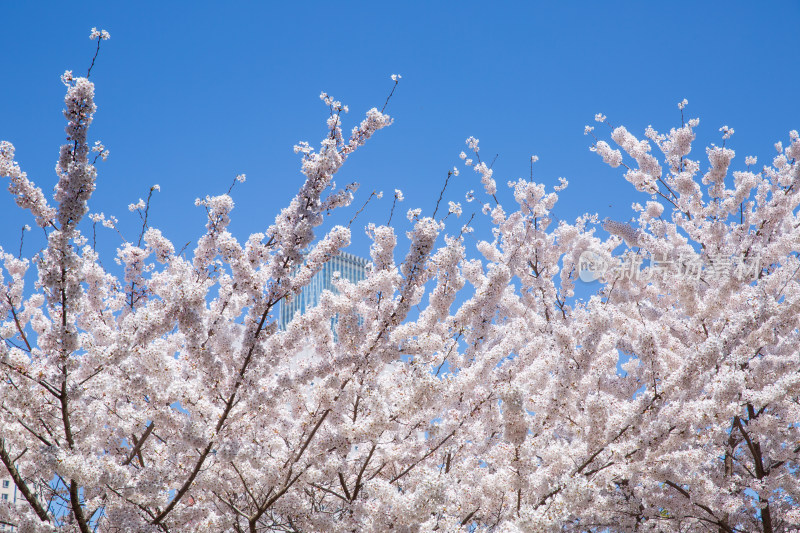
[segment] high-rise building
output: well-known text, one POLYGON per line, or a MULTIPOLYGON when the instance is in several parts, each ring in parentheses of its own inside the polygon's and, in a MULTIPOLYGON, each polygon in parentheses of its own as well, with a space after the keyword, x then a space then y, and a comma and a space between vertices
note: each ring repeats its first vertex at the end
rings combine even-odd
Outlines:
MULTIPOLYGON (((328 261, 318 273, 313 276, 309 284, 287 304, 285 300, 281 302, 279 321, 280 328, 285 329, 288 324, 297 313, 302 314, 319 304, 322 293, 326 290, 336 292, 333 285, 334 273, 338 272, 341 277, 355 283, 366 278, 366 272, 367 260, 345 252, 340 252, 340 254, 328 261)), ((335 319, 331 325, 335 327, 335 319)))

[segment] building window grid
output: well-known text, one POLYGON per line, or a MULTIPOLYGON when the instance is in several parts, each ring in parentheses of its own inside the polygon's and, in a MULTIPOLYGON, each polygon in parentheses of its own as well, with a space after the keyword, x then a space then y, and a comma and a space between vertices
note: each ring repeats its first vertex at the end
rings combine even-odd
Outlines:
MULTIPOLYGON (((290 321, 295 317, 298 312, 302 314, 314 307, 318 304, 322 294, 326 290, 335 291, 333 284, 333 274, 338 271, 342 277, 354 283, 365 280, 367 260, 348 253, 343 252, 326 263, 321 270, 314 276, 309 284, 287 304, 285 300, 281 302, 279 318, 280 329, 285 329, 290 321)), ((331 320, 332 330, 336 325, 336 317, 331 320)))

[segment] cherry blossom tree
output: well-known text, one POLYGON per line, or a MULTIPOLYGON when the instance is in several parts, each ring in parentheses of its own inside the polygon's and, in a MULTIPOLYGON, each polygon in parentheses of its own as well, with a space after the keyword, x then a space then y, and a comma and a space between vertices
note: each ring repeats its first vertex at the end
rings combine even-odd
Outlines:
MULTIPOLYGON (((501 192, 475 138, 468 138, 462 164, 477 173, 485 193, 484 217, 492 238, 468 245, 471 223, 455 225, 462 205, 454 200, 431 216, 409 210, 413 228, 403 240, 390 225, 369 224, 370 268, 363 282, 337 281, 337 292, 324 292, 320 304, 278 329, 275 310, 281 301, 297 295, 321 267, 350 243, 350 228, 326 225, 326 214, 350 206, 355 190, 335 188, 333 177, 350 155, 392 119, 375 107, 345 136, 342 125, 348 108, 325 93, 328 133, 317 148, 299 143, 304 184, 269 226, 241 243, 228 229, 234 203, 231 191, 197 201, 209 213, 204 233, 187 258, 157 229, 148 227, 117 250, 120 272, 105 268, 85 233, 91 222, 115 227, 114 218, 88 214, 103 144, 90 145, 88 133, 95 111, 93 82, 65 73, 66 143, 61 148, 52 200, 24 174, 9 142, 0 142, 0 169, 18 203, 47 234, 46 249, 27 259, 1 249, 0 292, 0 462, 24 498, 20 506, 0 505, 0 522, 23 531, 186 532, 660 531, 779 532, 800 528, 798 462, 800 451, 800 216, 800 138, 795 130, 770 164, 757 170, 755 158, 746 157, 744 170, 735 170, 730 128, 722 128, 723 144, 706 148, 707 163, 690 157, 699 120, 687 120, 664 135, 649 127, 641 140, 622 127, 610 128, 611 145, 587 125, 596 152, 648 199, 632 223, 599 222, 594 214, 556 223, 552 211, 566 180, 549 193, 544 185, 520 178, 501 192), (587 270, 596 283, 588 300, 575 296, 587 270)), ((98 46, 109 34, 92 30, 98 46)), ((404 198, 398 189, 391 208, 404 198)))

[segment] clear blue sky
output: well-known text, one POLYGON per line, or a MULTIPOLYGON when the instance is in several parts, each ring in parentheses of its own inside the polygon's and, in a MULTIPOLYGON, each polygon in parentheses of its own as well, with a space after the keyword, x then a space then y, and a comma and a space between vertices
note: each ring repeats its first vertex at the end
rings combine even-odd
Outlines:
MULTIPOLYGON (((363 183, 355 204, 360 205, 373 188, 388 194, 364 212, 358 222, 385 222, 395 187, 407 195, 398 219, 412 206, 430 214, 447 171, 455 165, 468 135, 480 138, 484 159, 496 158, 495 176, 507 202, 511 199, 504 186, 507 180, 529 176, 529 156, 536 153, 535 179, 553 186, 561 175, 571 182, 554 211, 567 220, 586 210, 626 221, 632 200, 647 200, 591 152, 582 128, 600 111, 640 136, 649 123, 662 132, 680 123, 677 101, 688 98, 687 116, 700 116, 700 142, 719 142, 718 127, 727 124, 737 131, 728 145, 738 151, 734 167, 743 168, 745 155, 758 155, 761 164, 773 156, 772 144, 800 126, 797 56, 798 2, 450 2, 313 2, 273 4, 265 2, 78 2, 5 2, 0 36, 4 73, 0 89, 0 138, 15 143, 19 164, 49 195, 56 180, 53 170, 64 134, 62 71, 84 74, 95 48, 87 36, 92 25, 110 31, 93 72, 98 110, 90 134, 111 149, 110 160, 99 165, 99 180, 92 210, 117 215, 130 238, 135 238, 137 219, 126 209, 157 182, 163 190, 154 199, 150 220, 179 246, 201 234, 205 214, 193 204, 196 197, 224 192, 236 173, 247 173, 248 182, 235 188, 234 232, 241 237, 266 228, 301 183, 298 158, 291 146, 302 139, 318 146, 327 112, 317 97, 324 90, 350 106, 346 132, 373 106, 380 108, 391 87, 390 73, 404 76, 387 110, 397 120, 350 159, 337 180, 341 185, 354 180, 363 183)), ((15 208, 9 194, 0 195, 0 246, 17 250, 20 226, 33 220, 15 208)), ((449 199, 462 200, 465 190, 481 190, 476 173, 463 171, 451 186, 449 199)), ((365 256, 368 243, 357 230, 351 252, 365 256)), ((107 230, 100 234, 106 246, 120 241, 107 230)), ((465 218, 479 204, 465 204, 465 218)), ((33 240, 25 246, 29 254, 38 247, 33 240)))

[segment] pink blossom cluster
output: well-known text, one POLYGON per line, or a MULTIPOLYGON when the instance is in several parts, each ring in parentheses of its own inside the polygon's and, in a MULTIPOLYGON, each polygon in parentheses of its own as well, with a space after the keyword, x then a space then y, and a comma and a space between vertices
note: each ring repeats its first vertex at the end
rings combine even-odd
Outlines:
MULTIPOLYGON (((800 214, 800 136, 794 131, 759 172, 750 158, 739 168, 732 146, 710 147, 706 163, 691 158, 695 118, 663 135, 650 126, 641 141, 621 125, 609 133, 619 150, 597 136, 592 149, 647 198, 630 222, 599 221, 595 214, 557 222, 552 210, 568 184, 562 177, 554 190, 531 180, 509 180, 501 191, 473 136, 459 157, 477 172, 487 198, 479 220, 491 230, 470 235, 472 220, 453 223, 465 208, 452 200, 437 218, 412 207, 406 234, 387 224, 366 225, 371 244, 366 278, 356 283, 338 276, 316 305, 278 328, 277 306, 298 295, 351 240, 350 228, 328 223, 329 212, 349 208, 358 186, 337 187, 334 178, 350 155, 392 120, 374 107, 347 137, 342 130, 347 107, 323 92, 328 129, 318 148, 298 142, 303 182, 272 223, 241 242, 229 229, 235 205, 233 191, 196 200, 208 218, 194 249, 179 253, 164 231, 146 224, 147 199, 130 205, 145 221, 139 239, 124 240, 113 263, 104 261, 83 231, 99 224, 117 229, 117 219, 97 212, 86 217, 97 177, 87 135, 95 111, 93 83, 65 74, 68 143, 60 149, 53 206, 18 166, 11 143, 0 142, 0 174, 19 203, 48 234, 43 251, 28 258, 0 248, 0 470, 19 487, 20 505, 0 505, 0 522, 31 532, 214 532, 271 531, 382 532, 665 531, 784 532, 800 528, 798 469, 800 458, 800 358, 800 214), (586 249, 597 262, 640 261, 645 255, 675 262, 698 257, 770 257, 749 277, 699 275, 689 280, 674 268, 600 281, 589 299, 577 299, 575 286, 586 249)), ((395 189, 392 205, 404 196, 395 189)))

